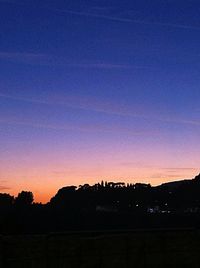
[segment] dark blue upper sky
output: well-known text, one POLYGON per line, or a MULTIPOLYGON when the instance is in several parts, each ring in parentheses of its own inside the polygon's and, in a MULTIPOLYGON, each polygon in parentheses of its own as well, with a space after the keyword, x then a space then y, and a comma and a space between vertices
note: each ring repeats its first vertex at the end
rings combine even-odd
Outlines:
MULTIPOLYGON (((25 162, 31 171, 35 166, 46 179, 57 175, 48 168, 54 163, 66 180, 77 182, 72 178, 97 178, 98 170, 106 170, 100 176, 111 178, 123 175, 123 168, 117 168, 123 163, 132 163, 131 169, 126 167, 124 173, 127 178, 138 177, 143 178, 137 170, 140 166, 149 170, 145 175, 149 176, 150 182, 161 177, 176 178, 190 175, 192 169, 195 174, 198 167, 199 146, 198 142, 200 122, 199 118, 200 78, 200 2, 196 0, 143 0, 127 1, 109 0, 93 1, 75 0, 71 1, 7 0, 0 0, 0 138, 1 142, 0 157, 2 161, 2 172, 0 180, 5 181, 11 189, 15 179, 19 185, 30 187, 29 181, 18 179, 28 177, 29 173, 24 168, 25 162), (173 168, 170 174, 158 169, 173 168), (54 158, 62 157, 60 166, 54 158), (190 170, 189 174, 184 173, 183 166, 190 170), (42 163, 45 155, 52 156, 42 163), (68 166, 72 168, 71 173, 64 169, 68 166), (13 171, 8 171, 10 164, 11 162, 13 171), (83 159, 88 159, 88 163, 84 163, 83 159), (29 150, 29 158, 25 157, 29 150), (81 170, 77 175, 76 169, 81 170)), ((30 181, 37 179, 39 175, 35 174, 30 181)), ((64 182, 58 179, 56 187, 64 182)), ((36 191, 43 187, 39 185, 36 191)))

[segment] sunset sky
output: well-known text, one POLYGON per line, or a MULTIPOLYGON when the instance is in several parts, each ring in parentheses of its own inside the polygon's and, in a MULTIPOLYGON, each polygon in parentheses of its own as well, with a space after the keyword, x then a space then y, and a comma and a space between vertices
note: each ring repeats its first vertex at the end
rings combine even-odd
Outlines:
POLYGON ((145 182, 156 185, 164 182, 193 177, 200 172, 200 15, 200 0, 194 0, 68 0, 0 0, 0 191, 15 195, 22 190, 33 191, 36 201, 46 202, 63 186, 103 181, 145 182))

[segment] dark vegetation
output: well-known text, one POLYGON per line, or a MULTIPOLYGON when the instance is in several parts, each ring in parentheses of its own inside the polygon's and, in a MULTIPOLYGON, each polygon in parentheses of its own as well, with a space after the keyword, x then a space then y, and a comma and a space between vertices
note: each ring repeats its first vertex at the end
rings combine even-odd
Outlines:
POLYGON ((41 233, 58 232, 76 230, 112 230, 141 228, 198 227, 200 226, 200 174, 193 179, 169 183, 155 187, 151 187, 151 185, 138 183, 125 185, 124 183, 103 182, 91 186, 87 184, 78 187, 72 186, 65 187, 59 190, 57 194, 46 204, 42 204, 34 203, 33 193, 22 191, 16 198, 4 193, 0 193, 0 234, 6 234, 29 233, 41 233))

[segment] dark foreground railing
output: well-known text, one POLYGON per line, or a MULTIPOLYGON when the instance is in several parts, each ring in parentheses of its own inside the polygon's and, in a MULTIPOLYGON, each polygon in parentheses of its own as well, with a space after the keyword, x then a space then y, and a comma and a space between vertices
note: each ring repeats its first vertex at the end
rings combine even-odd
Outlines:
POLYGON ((200 231, 192 229, 169 229, 167 230, 138 230, 106 232, 78 232, 58 234, 21 236, 2 236, 0 242, 0 267, 7 268, 84 268, 127 268, 160 267, 177 268, 188 267, 195 268, 200 267, 200 231))

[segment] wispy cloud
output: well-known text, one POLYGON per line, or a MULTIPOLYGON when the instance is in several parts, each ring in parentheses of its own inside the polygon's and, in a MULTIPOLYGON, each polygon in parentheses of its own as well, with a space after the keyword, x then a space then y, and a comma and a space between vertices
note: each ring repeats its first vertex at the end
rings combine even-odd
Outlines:
POLYGON ((4 60, 12 62, 16 62, 26 64, 42 65, 49 66, 71 68, 81 68, 86 69, 84 68, 99 69, 147 69, 152 68, 151 66, 147 66, 128 64, 123 64, 104 61, 98 62, 100 61, 86 62, 88 61, 80 62, 71 62, 67 61, 67 59, 55 55, 51 55, 39 53, 19 52, 12 52, 0 51, 0 60, 4 60))
POLYGON ((175 172, 179 170, 188 171, 195 171, 199 168, 191 167, 163 167, 165 168, 160 168, 169 172, 175 172))
POLYGON ((3 192, 1 191, 6 191, 12 189, 9 187, 5 187, 7 186, 0 185, 0 191, 3 192))
POLYGON ((3 98, 13 100, 27 102, 32 103, 45 104, 50 105, 48 104, 53 104, 53 101, 52 103, 49 101, 36 99, 23 97, 14 96, 2 93, 0 93, 0 98, 3 98))
POLYGON ((168 174, 162 173, 164 174, 160 173, 156 173, 150 176, 151 179, 164 179, 168 181, 169 178, 178 179, 183 179, 185 176, 185 174, 181 173, 172 174, 168 174))
POLYGON ((101 14, 97 14, 89 12, 78 11, 68 10, 55 9, 53 10, 61 13, 65 13, 75 15, 89 17, 104 19, 113 21, 124 22, 133 22, 133 20, 132 19, 116 17, 112 16, 105 15, 101 14))
POLYGON ((26 52, 8 52, 4 51, 3 53, 1 50, 0 54, 0 58, 5 59, 22 59, 20 58, 27 59, 39 59, 47 56, 43 54, 30 53, 26 52))
MULTIPOLYGON (((156 169, 162 172, 163 172, 164 170, 165 174, 172 173, 176 173, 182 171, 186 172, 187 171, 196 171, 200 169, 197 167, 166 167, 151 165, 145 163, 139 162, 121 162, 120 165, 125 166, 130 166, 138 168, 136 167, 138 167, 146 169, 156 169)), ((164 174, 160 175, 163 176, 163 175, 164 174)), ((161 174, 160 172, 159 174, 161 174)))
MULTIPOLYGON (((200 121, 194 120, 189 120, 183 119, 179 118, 181 119, 173 118, 164 118, 165 122, 174 123, 183 124, 196 126, 200 126, 200 121)), ((164 119, 160 118, 158 118, 159 121, 160 119, 160 121, 164 119)))
POLYGON ((122 127, 118 127, 105 125, 98 124, 100 125, 81 125, 81 124, 77 126, 75 125, 71 125, 67 123, 62 125, 58 125, 50 124, 43 122, 21 121, 7 118, 8 119, 0 119, 0 124, 15 125, 30 127, 42 129, 54 130, 59 131, 71 131, 92 132, 113 133, 115 133, 122 132, 132 136, 147 136, 151 135, 152 136, 156 136, 160 134, 155 131, 138 131, 134 129, 122 127))
MULTIPOLYGON (((107 20, 124 23, 131 23, 147 25, 152 25, 159 26, 176 28, 183 29, 200 30, 200 26, 189 25, 183 24, 166 22, 152 21, 145 19, 138 19, 127 17, 114 16, 110 15, 107 11, 108 11, 115 8, 113 7, 106 7, 100 6, 102 7, 91 7, 87 10, 85 11, 80 11, 67 9, 51 8, 43 6, 41 6, 37 8, 43 9, 50 10, 53 12, 58 12, 62 14, 70 14, 80 16, 88 17, 107 20), (91 10, 93 11, 95 12, 91 12, 91 10)), ((25 2, 21 2, 14 0, 0 0, 0 2, 22 5, 30 6, 25 2)))
POLYGON ((39 64, 37 63, 44 64, 48 64, 51 58, 47 55, 38 53, 20 52, 14 52, 0 51, 0 60, 4 60, 18 62, 29 64, 39 64))
POLYGON ((193 176, 193 174, 197 174, 199 170, 199 168, 191 167, 155 167, 152 169, 157 169, 157 173, 152 174, 150 177, 153 179, 165 179, 167 180, 168 178, 177 179, 192 178, 193 176))
POLYGON ((95 18, 113 21, 125 23, 134 23, 139 24, 161 26, 177 28, 186 29, 200 30, 200 27, 196 26, 180 24, 169 23, 154 21, 142 20, 138 19, 134 19, 130 18, 120 17, 109 15, 98 14, 89 12, 69 10, 63 9, 54 9, 54 11, 62 13, 70 14, 80 16, 95 18))
POLYGON ((3 93, 0 92, 0 98, 10 99, 13 100, 26 102, 39 104, 52 105, 56 105, 77 109, 96 112, 111 115, 127 117, 134 118, 139 118, 145 120, 157 121, 161 122, 177 124, 196 126, 199 127, 200 125, 200 121, 196 120, 188 120, 180 118, 171 118, 162 116, 145 114, 145 113, 136 112, 132 112, 122 109, 120 109, 120 106, 114 107, 110 104, 110 102, 108 106, 105 102, 96 102, 93 100, 89 99, 89 100, 78 97, 77 96, 73 97, 69 96, 65 98, 59 99, 54 98, 52 99, 44 99, 28 98, 19 96, 14 96, 3 93))
POLYGON ((0 179, 0 192, 10 190, 11 188, 10 187, 5 184, 7 184, 7 180, 3 179, 0 179))
POLYGON ((98 63, 99 62, 95 63, 73 63, 65 64, 66 66, 73 67, 86 68, 109 69, 128 69, 132 68, 141 69, 146 68, 148 67, 141 66, 120 64, 106 63, 107 62, 103 63, 98 63))
POLYGON ((104 102, 97 102, 94 100, 89 99, 85 99, 81 97, 76 96, 72 96, 62 97, 62 99, 58 98, 48 99, 44 99, 28 98, 19 96, 14 96, 3 93, 0 92, 0 97, 2 98, 14 100, 39 104, 54 105, 59 105, 82 110, 86 110, 107 114, 121 116, 137 117, 142 118, 150 118, 147 116, 143 115, 139 113, 129 113, 125 111, 122 111, 118 105, 115 109, 109 102, 109 105, 104 102))

